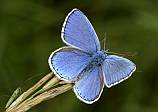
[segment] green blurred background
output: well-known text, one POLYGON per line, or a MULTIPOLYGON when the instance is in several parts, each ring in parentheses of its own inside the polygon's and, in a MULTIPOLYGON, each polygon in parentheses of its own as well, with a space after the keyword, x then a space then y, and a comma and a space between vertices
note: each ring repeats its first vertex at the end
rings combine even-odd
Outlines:
POLYGON ((0 87, 0 111, 4 112, 4 107, 9 97, 5 96, 11 94, 18 86, 22 86, 22 89, 25 90, 41 78, 50 71, 47 60, 52 51, 56 50, 56 49, 65 45, 60 38, 60 33, 63 22, 67 14, 74 8, 78 8, 85 13, 93 25, 101 41, 105 36, 106 31, 108 36, 107 47, 111 51, 120 53, 125 52, 129 52, 138 53, 133 57, 129 59, 133 60, 137 66, 137 70, 133 75, 133 76, 126 81, 110 89, 105 88, 99 101, 91 105, 87 105, 78 100, 72 91, 63 94, 51 100, 46 101, 32 109, 28 112, 103 112, 158 112, 158 45, 158 0, 98 0, 94 1, 90 0, 79 1, 75 0, 0 0, 0 87), (27 81, 25 81, 31 77, 36 77, 27 81))

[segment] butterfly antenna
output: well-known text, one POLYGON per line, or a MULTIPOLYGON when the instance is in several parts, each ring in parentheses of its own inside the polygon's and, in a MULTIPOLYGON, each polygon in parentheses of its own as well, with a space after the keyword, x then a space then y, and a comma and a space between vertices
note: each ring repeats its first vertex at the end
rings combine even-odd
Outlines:
POLYGON ((132 57, 138 54, 136 52, 134 53, 126 52, 128 53, 119 53, 107 51, 108 54, 112 54, 122 56, 127 56, 132 57))
POLYGON ((107 36, 107 33, 105 31, 104 43, 104 51, 106 47, 107 36))

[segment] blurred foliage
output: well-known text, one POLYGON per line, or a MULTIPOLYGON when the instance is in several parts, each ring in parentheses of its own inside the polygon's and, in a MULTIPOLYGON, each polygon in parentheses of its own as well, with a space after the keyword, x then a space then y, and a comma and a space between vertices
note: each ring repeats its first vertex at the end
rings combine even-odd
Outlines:
POLYGON ((89 18, 95 29, 101 41, 105 36, 105 31, 108 34, 107 49, 118 53, 129 52, 137 53, 138 54, 131 58, 137 65, 137 70, 133 75, 133 76, 126 81, 110 89, 105 88, 99 101, 91 105, 87 105, 81 102, 77 99, 72 91, 70 91, 51 100, 45 102, 37 106, 28 112, 102 112, 158 112, 158 73, 157 69, 158 65, 158 1, 156 0, 89 0, 79 1, 75 0, 22 0, 0 0, 0 86, 0 111, 4 111, 4 106, 8 99, 5 95, 11 95, 14 90, 21 85, 26 89, 42 77, 46 73, 50 71, 47 60, 52 51, 53 51, 60 47, 65 45, 61 40, 60 33, 63 22, 68 12, 70 12, 74 7, 78 8, 85 13, 85 15, 89 18), (25 80, 37 74, 43 74, 25 83, 25 80))

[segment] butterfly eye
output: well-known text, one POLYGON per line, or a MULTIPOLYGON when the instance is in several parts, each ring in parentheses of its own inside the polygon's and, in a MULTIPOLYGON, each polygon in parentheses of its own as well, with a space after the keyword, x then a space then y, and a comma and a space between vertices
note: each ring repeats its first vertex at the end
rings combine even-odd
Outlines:
POLYGON ((99 66, 101 66, 100 62, 98 65, 99 66))

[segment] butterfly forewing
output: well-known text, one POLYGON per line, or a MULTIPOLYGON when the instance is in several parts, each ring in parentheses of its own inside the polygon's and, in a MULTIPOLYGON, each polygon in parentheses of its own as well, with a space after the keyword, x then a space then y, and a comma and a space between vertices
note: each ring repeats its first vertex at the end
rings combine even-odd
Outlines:
POLYGON ((52 53, 49 59, 49 65, 51 69, 55 72, 58 77, 59 78, 63 80, 70 81, 76 81, 79 77, 80 72, 84 69, 89 62, 91 58, 88 54, 82 51, 75 48, 68 47, 64 47, 62 48, 61 48, 52 53))
POLYGON ((66 44, 77 48, 90 53, 95 52, 99 50, 100 50, 100 44, 97 35, 94 30, 90 22, 87 18, 81 11, 77 9, 73 9, 68 15, 65 20, 64 24, 63 25, 61 36, 63 40, 66 44))

